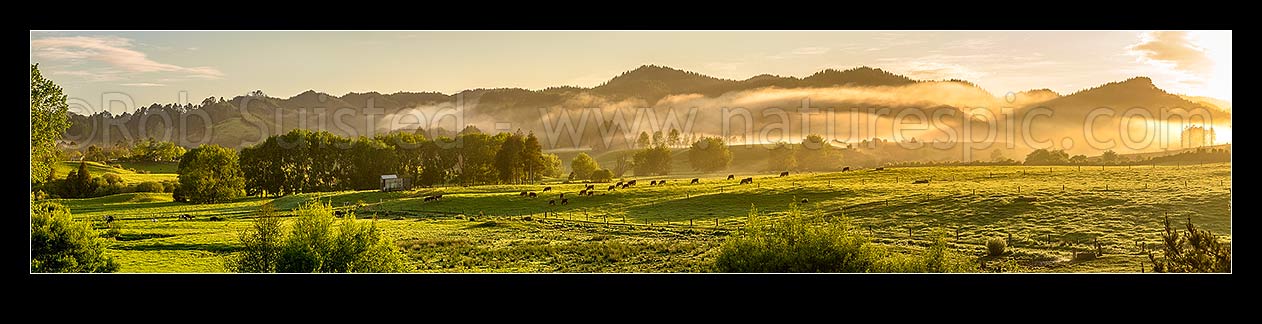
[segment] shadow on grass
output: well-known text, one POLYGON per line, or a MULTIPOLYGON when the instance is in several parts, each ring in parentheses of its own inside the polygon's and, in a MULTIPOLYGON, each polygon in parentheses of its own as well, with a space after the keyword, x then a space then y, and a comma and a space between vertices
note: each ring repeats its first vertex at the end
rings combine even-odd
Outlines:
POLYGON ((183 243, 165 243, 161 244, 153 244, 117 247, 118 250, 141 251, 161 251, 165 250, 186 251, 197 250, 220 253, 229 252, 234 252, 240 249, 239 247, 227 244, 221 243, 195 244, 183 243))
POLYGON ((133 241, 149 239, 158 238, 163 238, 176 236, 169 234, 143 233, 125 233, 123 234, 119 234, 114 238, 119 241, 133 241))

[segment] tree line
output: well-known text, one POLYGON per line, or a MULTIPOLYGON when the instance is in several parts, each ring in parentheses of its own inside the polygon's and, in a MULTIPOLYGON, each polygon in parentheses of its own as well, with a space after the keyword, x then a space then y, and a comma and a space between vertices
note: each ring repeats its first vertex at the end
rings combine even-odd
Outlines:
POLYGON ((532 134, 502 132, 493 136, 467 129, 454 138, 444 137, 429 140, 422 134, 399 132, 371 137, 346 138, 324 131, 313 132, 299 129, 282 135, 272 136, 258 144, 241 150, 240 164, 245 180, 244 189, 248 195, 284 195, 296 193, 344 190, 362 190, 379 188, 381 175, 395 174, 410 180, 413 185, 428 186, 456 184, 465 185, 532 183, 546 176, 560 177, 560 159, 554 155, 544 153, 537 137, 532 134))

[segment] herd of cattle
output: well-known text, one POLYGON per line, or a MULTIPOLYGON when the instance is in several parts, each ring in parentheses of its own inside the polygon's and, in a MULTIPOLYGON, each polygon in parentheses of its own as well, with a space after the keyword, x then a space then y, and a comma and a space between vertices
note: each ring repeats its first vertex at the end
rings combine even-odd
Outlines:
MULTIPOLYGON (((637 185, 637 180, 633 180, 625 181, 621 180, 605 188, 607 192, 622 189, 628 189, 637 185)), ((521 191, 518 196, 528 198, 537 198, 541 196, 543 192, 553 191, 553 186, 544 186, 539 192, 531 191, 521 191)), ((559 193, 555 199, 549 199, 547 203, 550 205, 569 205, 569 200, 564 193, 559 193)), ((595 195, 597 189, 595 184, 587 184, 583 189, 577 192, 577 196, 591 196, 595 195)), ((754 184, 754 177, 748 177, 739 180, 739 185, 754 184)), ((649 182, 649 186, 658 186, 667 184, 669 180, 653 180, 649 182)), ((438 195, 428 196, 424 198, 425 202, 440 200, 443 195, 439 194, 438 195)), ((689 184, 700 184, 700 178, 692 178, 689 184)), ((779 173, 779 177, 786 177, 790 175, 789 170, 779 173)), ((725 180, 735 180, 736 178, 734 174, 729 174, 725 180)), ((850 167, 844 167, 841 172, 847 172, 851 171, 850 167)), ((880 171, 885 169, 882 166, 874 169, 874 171, 880 171)), ((806 204, 806 198, 801 201, 806 204)))

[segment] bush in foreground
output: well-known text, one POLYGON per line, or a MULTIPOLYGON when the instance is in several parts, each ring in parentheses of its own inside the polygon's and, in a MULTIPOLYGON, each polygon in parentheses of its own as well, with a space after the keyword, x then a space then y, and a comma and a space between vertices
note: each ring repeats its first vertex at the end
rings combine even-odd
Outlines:
POLYGON ((749 224, 723 244, 714 265, 716 270, 723 272, 765 272, 769 273, 792 272, 963 272, 972 271, 970 260, 949 249, 944 234, 936 235, 931 245, 919 254, 913 255, 891 253, 872 243, 870 238, 852 226, 844 219, 834 222, 811 221, 796 204, 791 204, 786 216, 777 221, 767 222, 759 217, 757 209, 751 208, 749 224))
POLYGON ((1153 253, 1149 252, 1149 257, 1153 264, 1153 272, 1167 272, 1190 273, 1214 272, 1221 273, 1231 272, 1231 250, 1230 246, 1219 241, 1210 231, 1196 228, 1189 217, 1186 227, 1187 233, 1181 233, 1173 228, 1167 216, 1164 220, 1163 245, 1163 255, 1160 259, 1153 253))
POLYGON ((404 255, 395 248, 391 239, 383 234, 372 222, 356 221, 353 214, 348 214, 339 220, 335 217, 331 205, 315 202, 302 205, 296 211, 297 218, 286 236, 280 220, 270 205, 266 205, 252 227, 241 234, 243 251, 227 259, 226 265, 228 270, 238 272, 273 272, 296 273, 331 272, 404 272, 407 266, 404 255))
POLYGON ((44 202, 33 205, 31 212, 31 272, 41 273, 50 272, 88 273, 105 272, 114 272, 118 270, 118 264, 105 255, 106 244, 104 239, 97 236, 88 223, 74 221, 68 208, 54 202, 44 202))
POLYGON ((1006 250, 1007 245, 1006 241, 1001 238, 991 238, 986 242, 986 246, 989 256, 999 256, 1004 254, 1006 250))

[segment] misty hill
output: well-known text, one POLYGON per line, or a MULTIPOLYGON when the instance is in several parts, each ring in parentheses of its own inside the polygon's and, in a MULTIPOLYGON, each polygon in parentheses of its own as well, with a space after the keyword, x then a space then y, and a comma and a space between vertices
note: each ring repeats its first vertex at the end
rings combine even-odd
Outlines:
MULTIPOLYGON (((436 92, 348 93, 340 96, 309 90, 284 99, 267 95, 260 91, 230 99, 208 98, 197 104, 175 105, 153 105, 117 116, 107 113, 85 116, 72 114, 67 140, 84 143, 113 143, 120 139, 150 137, 173 140, 188 147, 208 142, 236 148, 297 128, 326 130, 342 136, 355 136, 399 130, 454 131, 460 127, 409 123, 421 118, 395 118, 406 124, 383 124, 384 117, 413 114, 430 119, 461 103, 463 122, 495 133, 495 124, 507 122, 511 128, 543 133, 542 121, 553 116, 541 116, 541 109, 561 108, 577 115, 578 109, 592 107, 696 107, 713 112, 734 102, 753 106, 790 108, 808 96, 814 105, 829 107, 852 105, 892 108, 895 115, 902 109, 916 109, 931 113, 941 109, 961 111, 965 107, 995 107, 1012 105, 965 80, 916 80, 876 68, 827 69, 802 78, 764 74, 741 80, 724 79, 658 65, 645 65, 623 73, 598 86, 590 88, 567 86, 532 90, 517 88, 471 89, 448 95, 436 92), (367 116, 370 102, 377 116, 367 116)), ((1063 96, 1044 88, 1017 93, 1018 113, 1027 113, 1035 107, 1045 107, 1058 113, 1046 127, 1054 129, 1081 128, 1081 116, 1095 107, 1165 107, 1206 108, 1216 120, 1230 121, 1230 112, 1157 89, 1148 78, 1141 77, 1107 84, 1063 96)), ((600 146, 591 139, 559 141, 554 148, 600 146)), ((693 132, 714 134, 717 121, 700 118, 693 132)), ((589 135, 598 134, 594 128, 583 131, 589 135)), ((454 123, 450 118, 441 121, 454 123)))

